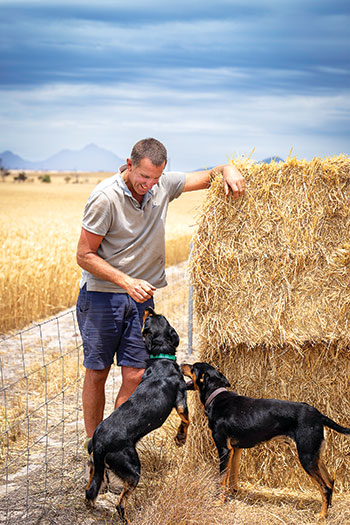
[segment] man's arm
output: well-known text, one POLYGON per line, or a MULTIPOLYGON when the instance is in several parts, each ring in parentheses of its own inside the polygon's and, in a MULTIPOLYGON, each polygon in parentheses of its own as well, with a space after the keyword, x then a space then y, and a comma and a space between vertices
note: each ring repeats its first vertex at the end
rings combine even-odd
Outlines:
POLYGON ((121 287, 137 302, 142 303, 152 297, 156 289, 149 282, 139 279, 135 279, 115 268, 99 256, 97 253, 98 248, 102 242, 103 236, 91 233, 82 228, 77 250, 77 262, 80 267, 86 270, 90 273, 104 280, 109 281, 121 287))
POLYGON ((187 173, 183 192, 209 188, 212 177, 221 172, 223 176, 223 182, 225 194, 227 196, 231 190, 235 198, 238 198, 243 195, 245 188, 245 180, 236 167, 232 165, 220 165, 210 170, 206 170, 187 173))

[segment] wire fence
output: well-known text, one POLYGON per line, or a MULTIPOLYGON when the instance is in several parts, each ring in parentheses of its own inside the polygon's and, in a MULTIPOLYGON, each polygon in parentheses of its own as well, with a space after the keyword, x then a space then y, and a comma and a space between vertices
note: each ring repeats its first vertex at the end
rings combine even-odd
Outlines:
MULTIPOLYGON (((1 382, 0 427, 0 523, 66 523, 71 494, 81 493, 81 500, 72 499, 70 505, 83 504, 84 490, 84 473, 86 458, 83 448, 85 436, 82 411, 81 392, 84 374, 82 345, 76 319, 74 307, 49 320, 12 335, 0 339, 0 378, 1 382)), ((179 359, 192 352, 192 322, 189 318, 189 303, 191 299, 185 265, 167 270, 169 286, 156 292, 155 300, 156 310, 166 316, 180 335, 179 359)), ((121 382, 120 371, 117 366, 113 366, 106 383, 106 401, 105 416, 113 410, 114 401, 121 382)))

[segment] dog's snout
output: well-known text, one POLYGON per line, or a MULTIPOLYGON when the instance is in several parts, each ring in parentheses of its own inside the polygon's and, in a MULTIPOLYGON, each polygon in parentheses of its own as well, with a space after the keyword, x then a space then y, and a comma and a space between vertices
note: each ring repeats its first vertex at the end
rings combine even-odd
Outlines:
POLYGON ((186 382, 187 390, 192 390, 196 389, 196 379, 195 375, 192 370, 192 366, 188 364, 181 364, 180 368, 182 372, 185 376, 190 378, 190 381, 186 382))
POLYGON ((180 367, 183 374, 189 377, 191 377, 191 365, 185 363, 180 366, 180 367))

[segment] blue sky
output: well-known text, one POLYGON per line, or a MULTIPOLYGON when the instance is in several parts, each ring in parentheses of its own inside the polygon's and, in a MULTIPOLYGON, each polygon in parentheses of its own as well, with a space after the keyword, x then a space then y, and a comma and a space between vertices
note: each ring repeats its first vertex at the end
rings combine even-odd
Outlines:
POLYGON ((143 0, 58 0, 0 0, 0 127, 0 151, 10 150, 29 160, 42 160, 62 149, 80 149, 92 142, 123 157, 128 156, 132 145, 141 138, 153 136, 163 141, 168 149, 171 169, 190 170, 221 163, 235 156, 252 154, 256 161, 273 154, 286 158, 291 150, 299 158, 349 153, 350 119, 350 4, 349 0, 222 0, 209 2, 190 0, 165 1, 143 0))

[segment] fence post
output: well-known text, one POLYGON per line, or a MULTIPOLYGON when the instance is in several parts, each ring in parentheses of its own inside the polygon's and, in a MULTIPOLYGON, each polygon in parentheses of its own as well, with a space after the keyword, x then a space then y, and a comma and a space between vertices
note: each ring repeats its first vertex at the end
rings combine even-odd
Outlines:
MULTIPOLYGON (((188 316, 188 352, 187 350, 188 355, 192 355, 193 333, 193 286, 191 281, 189 278, 189 283, 188 316)), ((192 240, 190 244, 189 262, 191 261, 193 246, 192 240)))

